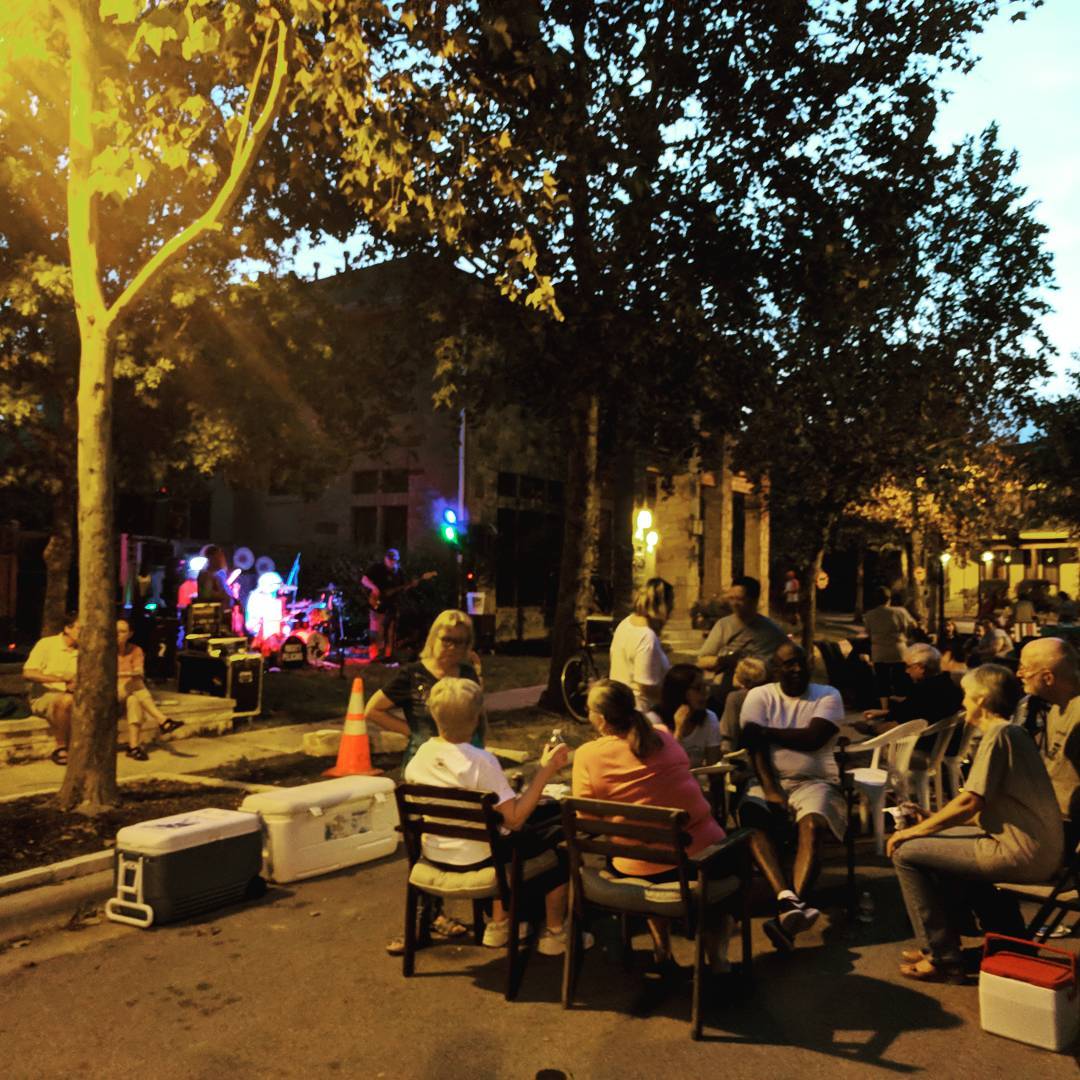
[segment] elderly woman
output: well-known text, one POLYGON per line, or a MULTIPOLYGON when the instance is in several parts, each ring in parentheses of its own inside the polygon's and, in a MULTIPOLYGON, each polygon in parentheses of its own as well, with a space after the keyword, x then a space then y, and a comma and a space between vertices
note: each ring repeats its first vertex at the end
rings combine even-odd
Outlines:
MULTIPOLYGON (((710 805, 690 770, 687 754, 666 728, 654 727, 635 706, 634 693, 625 684, 602 678, 591 688, 587 700, 589 719, 600 737, 579 747, 573 760, 572 785, 574 796, 685 810, 690 815, 686 830, 690 834, 689 854, 693 855, 722 840, 726 834, 712 816, 710 805)), ((613 858, 610 870, 618 874, 659 883, 678 880, 675 867, 634 859, 613 858)), ((662 967, 672 964, 669 928, 667 919, 648 919, 656 964, 662 967)), ((718 959, 716 942, 710 942, 710 957, 718 959)))
POLYGON ((979 915, 983 927, 1016 933, 1023 928, 1015 903, 995 892, 992 882, 1001 880, 1036 883, 1051 877, 1063 858, 1062 820, 1047 772, 1037 750, 1026 731, 1008 721, 1023 694, 1019 681, 1008 669, 988 663, 968 672, 962 683, 966 720, 982 737, 964 787, 946 806, 890 837, 887 850, 894 864, 910 920, 923 948, 902 953, 901 975, 912 979, 963 982, 964 976, 957 912, 959 899, 979 915))
POLYGON ((620 622, 613 635, 610 650, 610 674, 612 679, 630 687, 635 695, 636 706, 643 714, 661 701, 661 688, 670 663, 660 641, 659 634, 672 612, 674 605, 674 590, 671 584, 660 578, 648 579, 636 595, 633 612, 620 622))

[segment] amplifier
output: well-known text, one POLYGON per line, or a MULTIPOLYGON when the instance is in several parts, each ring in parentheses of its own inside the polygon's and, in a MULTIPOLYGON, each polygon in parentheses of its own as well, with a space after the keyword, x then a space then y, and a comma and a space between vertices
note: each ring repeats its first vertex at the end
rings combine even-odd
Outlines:
POLYGON ((232 655, 242 651, 246 651, 248 644, 248 638, 242 637, 210 637, 207 642, 207 651, 210 656, 232 655))
POLYGON ((196 652, 206 655, 208 652, 211 635, 204 633, 190 633, 185 636, 184 643, 184 650, 188 652, 196 652))
POLYGON ((212 656, 206 653, 185 651, 178 654, 178 692, 233 698, 235 702, 234 716, 254 716, 261 712, 263 661, 261 653, 236 653, 226 656, 212 656))
POLYGON ((166 680, 174 677, 176 670, 177 640, 179 628, 179 620, 175 618, 158 618, 150 624, 145 653, 145 673, 151 680, 166 680))

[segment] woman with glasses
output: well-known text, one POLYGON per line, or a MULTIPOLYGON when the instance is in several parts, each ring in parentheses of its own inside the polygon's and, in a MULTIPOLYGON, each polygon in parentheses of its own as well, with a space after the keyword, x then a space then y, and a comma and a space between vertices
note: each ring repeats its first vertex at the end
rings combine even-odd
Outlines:
MULTIPOLYGON (((373 695, 367 705, 366 718, 381 727, 407 736, 409 740, 402 762, 403 771, 422 744, 438 734, 427 703, 431 690, 439 680, 445 677, 462 678, 481 684, 479 658, 473 650, 474 633, 471 618, 462 611, 450 609, 442 612, 433 621, 419 659, 402 666, 388 684, 373 695)), ((473 745, 483 746, 484 726, 482 722, 472 739, 473 745)))
MULTIPOLYGON (((471 618, 460 610, 449 609, 440 613, 433 622, 418 660, 402 665, 389 683, 373 695, 367 704, 366 719, 382 728, 405 735, 409 741, 402 760, 402 773, 422 745, 439 734, 428 704, 432 689, 444 678, 461 678, 482 685, 479 656, 473 651, 474 633, 471 618)), ((464 936, 469 928, 442 910, 442 901, 438 898, 424 898, 431 905, 430 924, 432 933, 443 938, 464 936)), ((483 748, 486 725, 482 714, 470 741, 472 745, 483 748)), ((389 955, 401 955, 404 951, 404 938, 394 938, 386 946, 389 955)))

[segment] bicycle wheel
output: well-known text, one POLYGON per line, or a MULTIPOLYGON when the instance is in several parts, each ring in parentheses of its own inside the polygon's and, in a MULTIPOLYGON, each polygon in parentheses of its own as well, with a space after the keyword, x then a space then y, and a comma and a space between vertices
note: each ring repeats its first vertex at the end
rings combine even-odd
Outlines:
POLYGON ((590 686, 599 677, 595 663, 589 654, 583 652, 571 656, 564 664, 561 675, 561 685, 564 702, 569 713, 577 720, 584 721, 588 719, 587 704, 587 697, 590 686))

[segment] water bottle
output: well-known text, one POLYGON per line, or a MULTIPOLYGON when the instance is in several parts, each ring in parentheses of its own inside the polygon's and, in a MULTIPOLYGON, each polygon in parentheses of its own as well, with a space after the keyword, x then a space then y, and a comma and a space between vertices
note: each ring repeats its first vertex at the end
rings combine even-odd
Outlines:
POLYGON ((552 731, 546 745, 550 748, 555 746, 562 742, 562 733, 560 727, 555 727, 552 731))
POLYGON ((868 924, 874 922, 874 903, 872 895, 869 891, 863 891, 860 896, 858 904, 858 912, 857 917, 860 922, 868 924))

